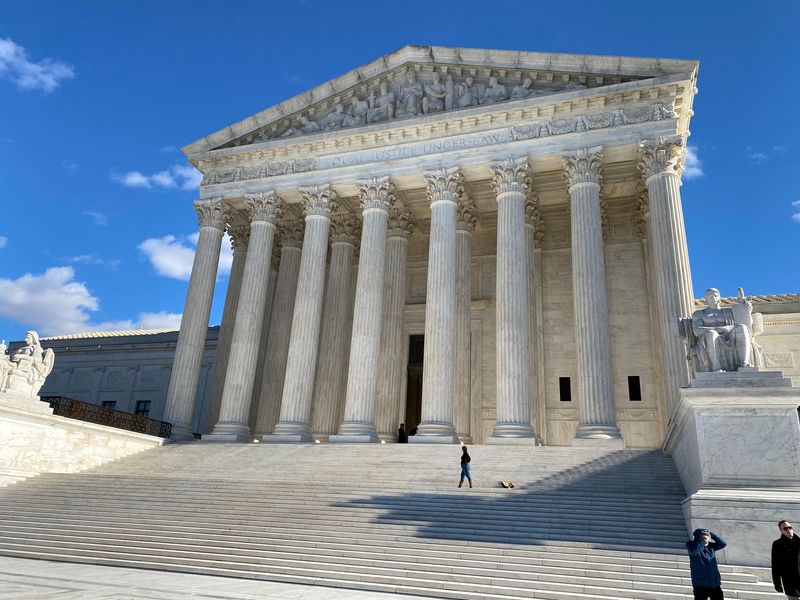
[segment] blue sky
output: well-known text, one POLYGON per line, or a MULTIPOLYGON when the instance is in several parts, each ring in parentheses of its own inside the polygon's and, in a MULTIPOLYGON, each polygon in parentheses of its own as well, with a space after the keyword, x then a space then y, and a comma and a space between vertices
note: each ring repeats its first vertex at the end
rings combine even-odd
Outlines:
MULTIPOLYGON (((683 201, 696 296, 709 286, 719 287, 724 295, 735 295, 738 285, 750 294, 800 292, 800 184, 797 59, 800 42, 800 3, 794 1, 754 3, 741 1, 666 4, 649 2, 394 2, 390 3, 322 2, 92 1, 56 2, 6 0, 0 4, 0 193, 0 338, 19 339, 28 327, 50 335, 94 328, 176 326, 183 307, 196 223, 191 205, 198 181, 177 148, 406 44, 698 59, 701 65, 690 143, 698 159, 694 178, 684 180, 683 201)), ((226 281, 223 264, 210 320, 219 323, 226 281)))

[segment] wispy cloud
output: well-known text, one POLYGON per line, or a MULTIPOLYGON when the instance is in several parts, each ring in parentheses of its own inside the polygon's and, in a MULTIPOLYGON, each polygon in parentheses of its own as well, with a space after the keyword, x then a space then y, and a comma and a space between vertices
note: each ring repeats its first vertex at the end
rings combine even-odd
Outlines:
POLYGON ((107 259, 98 254, 92 253, 90 254, 86 254, 69 257, 65 259, 68 262, 75 264, 77 263, 89 265, 106 267, 112 269, 118 269, 121 260, 115 259, 107 259))
POLYGON ((768 155, 760 151, 755 150, 750 145, 746 149, 746 154, 753 164, 759 165, 764 163, 769 159, 768 155))
MULTIPOLYGON (((139 252, 147 258, 157 273, 163 276, 184 281, 188 281, 191 274, 198 234, 179 237, 173 235, 169 235, 159 238, 150 238, 143 241, 138 247, 139 252)), ((225 274, 230 271, 232 260, 232 255, 229 238, 226 234, 223 239, 218 269, 218 274, 225 274)))
POLYGON ((108 225, 109 221, 108 216, 103 213, 99 211, 95 211, 85 210, 83 214, 92 218, 96 226, 104 226, 108 225))
POLYGON ((61 166, 63 169, 70 173, 74 173, 78 171, 79 167, 77 163, 71 160, 66 159, 62 161, 61 166))
POLYGON ((800 200, 799 200, 792 202, 793 211, 794 211, 791 217, 793 221, 800 223, 800 200))
POLYGON ((148 176, 140 171, 131 171, 122 173, 112 172, 111 179, 127 187, 150 189, 156 188, 167 189, 196 190, 199 186, 203 177, 202 173, 190 165, 175 165, 167 169, 148 176))
POLYGON ((45 93, 53 92, 63 81, 74 78, 74 68, 66 63, 48 58, 35 62, 31 61, 25 48, 19 45, 10 39, 0 39, 0 79, 6 79, 10 81, 20 90, 28 91, 33 90, 40 90, 45 93))
POLYGON ((7 244, 8 240, 8 238, 4 236, 0 236, 0 249, 5 248, 7 244))
POLYGON ((781 154, 779 155, 785 154, 788 150, 787 146, 780 144, 782 145, 777 145, 772 148, 773 152, 776 154, 781 154))
POLYGON ((702 164, 698 154, 698 147, 693 145, 688 145, 685 159, 685 163, 683 173, 683 178, 689 180, 701 177, 704 175, 702 164))

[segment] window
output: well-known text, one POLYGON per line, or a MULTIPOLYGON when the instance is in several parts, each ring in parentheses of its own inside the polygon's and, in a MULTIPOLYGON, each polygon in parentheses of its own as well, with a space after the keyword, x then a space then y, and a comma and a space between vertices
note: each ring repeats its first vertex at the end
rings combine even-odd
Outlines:
POLYGON ((103 400, 102 405, 104 408, 115 409, 116 405, 116 401, 104 401, 103 400))
POLYGON ((571 383, 569 377, 559 377, 559 389, 560 401, 571 401, 571 383))
POLYGON ((639 376, 628 376, 628 383, 629 401, 642 401, 640 382, 639 376))
POLYGON ((135 414, 142 416, 149 416, 150 410, 151 401, 137 401, 136 404, 135 414))

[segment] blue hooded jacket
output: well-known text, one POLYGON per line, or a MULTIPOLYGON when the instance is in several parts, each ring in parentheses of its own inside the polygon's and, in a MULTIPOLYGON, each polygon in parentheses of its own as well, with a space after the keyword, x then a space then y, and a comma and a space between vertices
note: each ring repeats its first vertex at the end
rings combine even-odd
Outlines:
POLYGON ((721 586, 721 579, 715 554, 717 550, 725 548, 727 544, 724 540, 713 533, 709 532, 712 539, 708 546, 704 546, 702 538, 703 529, 696 529, 693 533, 693 539, 685 544, 690 558, 690 565, 692 585, 696 587, 717 588, 721 586))

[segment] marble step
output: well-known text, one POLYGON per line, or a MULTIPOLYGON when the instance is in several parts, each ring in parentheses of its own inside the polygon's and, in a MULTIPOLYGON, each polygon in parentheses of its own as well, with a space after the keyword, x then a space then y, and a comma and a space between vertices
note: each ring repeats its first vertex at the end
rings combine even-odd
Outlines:
POLYGON ((737 372, 701 372, 695 373, 690 381, 690 387, 695 388, 752 388, 771 387, 792 388, 792 379, 785 377, 782 371, 760 371, 743 369, 737 372))

